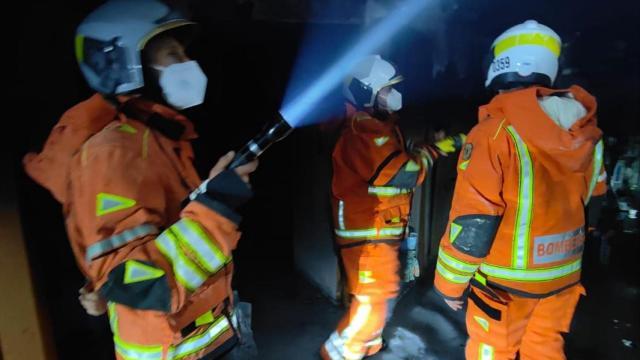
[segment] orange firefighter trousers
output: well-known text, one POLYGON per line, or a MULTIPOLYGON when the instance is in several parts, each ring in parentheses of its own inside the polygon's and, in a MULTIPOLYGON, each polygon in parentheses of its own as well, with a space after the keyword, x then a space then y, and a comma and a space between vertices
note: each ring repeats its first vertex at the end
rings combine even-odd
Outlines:
POLYGON ((467 329, 470 337, 466 346, 466 360, 508 360, 515 359, 518 352, 521 360, 566 360, 563 349, 564 343, 561 333, 568 332, 574 312, 580 296, 585 294, 584 288, 580 285, 576 285, 554 295, 544 298, 525 298, 499 291, 494 292, 500 299, 494 298, 476 287, 472 287, 472 293, 469 297, 468 308, 466 318, 467 329))
POLYGON ((398 257, 399 241, 397 244, 375 243, 341 249, 341 256, 347 280, 348 290, 351 297, 351 302, 348 310, 339 323, 336 330, 330 337, 321 349, 321 356, 326 360, 358 359, 378 352, 382 346, 381 334, 387 317, 388 301, 396 297, 399 289, 399 277, 398 273, 400 265, 398 257))

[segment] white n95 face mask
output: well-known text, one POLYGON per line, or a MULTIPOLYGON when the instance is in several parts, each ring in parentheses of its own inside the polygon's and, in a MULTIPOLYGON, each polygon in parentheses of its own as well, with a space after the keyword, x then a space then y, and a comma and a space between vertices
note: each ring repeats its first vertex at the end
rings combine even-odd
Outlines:
POLYGON ((170 65, 166 67, 153 67, 161 72, 159 80, 160 87, 162 88, 164 98, 169 104, 180 110, 195 106, 203 103, 208 79, 196 61, 189 61, 170 65))
POLYGON ((386 96, 381 96, 379 100, 379 104, 380 108, 392 112, 399 111, 402 107, 402 94, 395 89, 391 89, 386 96))

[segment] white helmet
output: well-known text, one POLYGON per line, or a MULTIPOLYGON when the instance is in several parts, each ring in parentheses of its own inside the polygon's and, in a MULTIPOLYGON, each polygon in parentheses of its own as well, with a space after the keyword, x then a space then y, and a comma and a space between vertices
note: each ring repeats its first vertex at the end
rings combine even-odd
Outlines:
POLYGON ((488 70, 485 87, 496 90, 507 89, 525 85, 536 85, 551 86, 556 79, 562 43, 560 37, 552 29, 533 20, 529 20, 507 30, 494 41, 492 47, 492 60, 488 70))
MULTIPOLYGON (((76 56, 82 72, 90 87, 103 94, 110 95, 126 93, 144 86, 141 51, 150 39, 162 32, 178 28, 185 29, 191 28, 194 23, 186 19, 179 13, 160 1, 156 0, 111 0, 102 5, 90 14, 79 26, 76 33, 75 46, 76 56)), ((194 31, 190 29, 186 32, 194 31)))
MULTIPOLYGON (((363 59, 354 66, 345 79, 343 85, 343 92, 348 101, 360 108, 373 107, 376 101, 376 97, 381 89, 398 83, 403 80, 402 76, 398 74, 396 68, 389 62, 381 58, 380 55, 370 55, 363 59)), ((394 89, 390 95, 394 97, 393 104, 386 104, 386 109, 396 111, 401 107, 401 94, 394 89)))

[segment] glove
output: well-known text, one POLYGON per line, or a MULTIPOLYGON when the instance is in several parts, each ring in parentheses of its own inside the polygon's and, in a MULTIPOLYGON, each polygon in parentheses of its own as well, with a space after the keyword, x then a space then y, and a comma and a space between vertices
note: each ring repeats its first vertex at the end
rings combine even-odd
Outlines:
POLYGON ((406 264, 404 274, 404 282, 410 282, 416 280, 420 275, 420 268, 417 256, 416 250, 409 250, 406 254, 406 264))
POLYGON ((453 136, 448 136, 441 140, 437 141, 434 145, 440 154, 445 156, 449 154, 454 153, 460 150, 466 140, 466 135, 461 133, 453 136))
POLYGON ((89 291, 83 287, 79 291, 79 300, 81 304, 87 313, 88 314, 94 316, 100 316, 104 314, 107 310, 107 304, 104 298, 96 291, 89 291))

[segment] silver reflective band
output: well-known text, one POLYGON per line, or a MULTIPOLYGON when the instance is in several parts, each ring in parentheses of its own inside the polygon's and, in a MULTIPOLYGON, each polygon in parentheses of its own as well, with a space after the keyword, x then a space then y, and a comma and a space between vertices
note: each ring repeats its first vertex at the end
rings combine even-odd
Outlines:
POLYGON ((467 275, 460 275, 450 271, 443 266, 440 262, 438 262, 436 268, 437 272, 449 281, 460 284, 464 284, 471 280, 471 275, 465 276, 467 275))
POLYGON ((406 194, 412 192, 408 189, 404 189, 393 187, 377 187, 371 186, 369 187, 368 188, 368 193, 371 194, 381 196, 393 196, 402 194, 406 194))
POLYGON ((383 339, 380 337, 379 337, 375 339, 366 343, 365 346, 372 346, 379 345, 383 343, 383 339))
POLYGON ((589 186, 588 193, 585 202, 585 206, 589 202, 592 195, 594 189, 598 181, 598 178, 600 175, 603 159, 603 142, 601 139, 596 145, 594 151, 593 171, 591 180, 589 186))
POLYGON ((574 273, 581 269, 581 258, 569 264, 551 268, 522 270, 520 269, 514 269, 501 267, 488 264, 481 264, 480 269, 482 271, 486 274, 493 277, 506 280, 521 281, 544 281, 557 279, 574 273))
POLYGON ((182 219, 172 226, 173 231, 178 237, 182 244, 192 250, 199 263, 204 267, 206 271, 212 274, 216 272, 226 264, 227 260, 221 250, 217 248, 207 236, 197 223, 191 220, 186 219, 182 219))
POLYGON ((247 145, 249 146, 249 150, 255 154, 256 155, 260 155, 262 151, 262 149, 253 141, 252 141, 247 145))
POLYGON ((479 351, 480 359, 481 360, 494 360, 494 348, 491 346, 484 343, 480 343, 479 351))
POLYGON ((338 348, 344 346, 344 342, 339 336, 336 331, 331 334, 329 339, 325 341, 324 347, 331 360, 343 360, 343 357, 339 353, 338 348))
POLYGON ((335 229, 335 234, 341 237, 346 238, 373 238, 381 236, 398 236, 404 234, 404 227, 394 227, 392 228, 387 228, 377 229, 375 228, 369 229, 347 230, 335 229))
POLYGON ((534 178, 532 161, 526 144, 516 131, 512 126, 508 126, 507 131, 511 136, 516 146, 520 166, 517 213, 516 214, 516 222, 514 232, 514 240, 512 266, 518 269, 523 269, 527 268, 530 231, 533 203, 533 186, 534 178))
POLYGON ((338 206, 338 214, 339 226, 341 230, 344 230, 345 229, 344 218, 344 201, 340 200, 338 206))
POLYGON ((467 273, 474 273, 480 265, 475 265, 464 262, 457 259, 453 257, 446 253, 444 249, 440 246, 438 257, 443 263, 454 269, 467 273))
POLYGON ((162 346, 145 346, 129 344, 125 342, 117 336, 114 336, 114 341, 116 352, 120 354, 124 359, 131 360, 161 360, 163 354, 162 350, 162 346))
POLYGON ((106 253, 122 246, 132 241, 142 237, 159 233, 159 229, 155 226, 150 224, 143 224, 107 238, 92 245, 87 248, 85 258, 87 262, 91 262, 94 259, 106 253))
POLYGON ((205 348, 215 341, 221 335, 230 328, 230 324, 227 318, 222 315, 218 320, 213 323, 205 332, 188 338, 174 348, 170 349, 167 359, 180 359, 205 348))
POLYGON ((174 274, 179 283, 189 290, 192 291, 196 289, 206 281, 206 275, 200 272, 196 265, 191 262, 178 248, 177 241, 172 235, 168 235, 167 232, 163 232, 155 241, 157 246, 160 251, 172 264, 174 270, 174 274))

